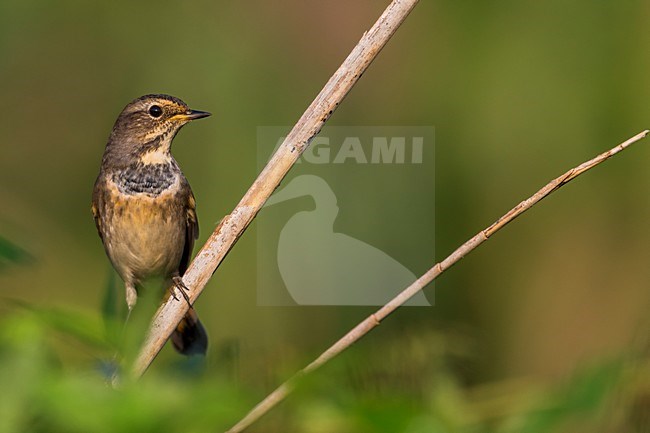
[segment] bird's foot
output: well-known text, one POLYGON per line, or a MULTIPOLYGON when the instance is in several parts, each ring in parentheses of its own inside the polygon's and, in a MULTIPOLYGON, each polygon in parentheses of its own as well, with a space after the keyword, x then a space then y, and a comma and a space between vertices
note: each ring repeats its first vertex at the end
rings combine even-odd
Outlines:
POLYGON ((173 285, 170 289, 171 294, 174 299, 178 301, 180 299, 176 295, 176 290, 177 288, 191 309, 192 306, 188 295, 189 289, 183 282, 182 277, 178 276, 172 277, 173 285))

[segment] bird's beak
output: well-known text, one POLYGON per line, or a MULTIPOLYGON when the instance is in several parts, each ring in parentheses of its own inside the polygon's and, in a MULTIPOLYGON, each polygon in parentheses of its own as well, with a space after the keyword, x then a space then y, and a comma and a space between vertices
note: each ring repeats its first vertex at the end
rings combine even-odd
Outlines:
POLYGON ((211 113, 197 110, 188 110, 186 113, 178 114, 172 117, 176 119, 184 121, 190 121, 207 117, 211 115, 211 113))

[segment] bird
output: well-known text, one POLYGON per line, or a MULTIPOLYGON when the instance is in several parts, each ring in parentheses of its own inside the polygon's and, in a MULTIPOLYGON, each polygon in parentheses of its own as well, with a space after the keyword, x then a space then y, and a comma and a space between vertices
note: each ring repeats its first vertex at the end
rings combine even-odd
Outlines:
MULTIPOLYGON (((149 94, 131 101, 119 114, 108 139, 92 194, 92 212, 97 230, 109 260, 125 284, 125 294, 128 311, 127 319, 137 302, 138 292, 148 281, 163 281, 173 294, 176 287, 187 298, 182 277, 188 266, 199 229, 195 199, 189 183, 171 153, 172 141, 180 129, 189 122, 211 116, 208 112, 190 109, 187 104, 177 97, 163 94, 149 94)), ((208 341, 207 333, 191 305, 188 311, 171 336, 174 348, 183 355, 206 354, 208 341)))
MULTIPOLYGON (((265 208, 299 197, 310 196, 316 206, 311 210, 297 212, 286 221, 280 233, 277 249, 277 263, 280 274, 289 294, 298 305, 385 305, 405 287, 416 280, 416 276, 405 266, 385 252, 364 241, 334 230, 334 224, 339 212, 336 195, 329 184, 321 177, 304 173, 294 178, 280 190, 274 193, 265 204, 265 208)), ((411 306, 427 306, 431 305, 423 293, 419 292, 404 304, 411 306)))

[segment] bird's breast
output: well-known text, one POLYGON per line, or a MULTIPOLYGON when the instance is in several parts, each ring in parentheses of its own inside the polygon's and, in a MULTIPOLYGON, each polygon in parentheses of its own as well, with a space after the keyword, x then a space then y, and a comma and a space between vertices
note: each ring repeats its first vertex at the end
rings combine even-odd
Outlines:
POLYGON ((150 192, 154 187, 150 186, 142 193, 125 193, 123 185, 110 178, 106 183, 102 214, 103 237, 106 250, 115 267, 123 278, 141 281, 151 277, 168 277, 178 270, 185 242, 186 224, 184 201, 180 194, 180 174, 172 180, 153 184, 170 183, 167 187, 153 197, 150 192))

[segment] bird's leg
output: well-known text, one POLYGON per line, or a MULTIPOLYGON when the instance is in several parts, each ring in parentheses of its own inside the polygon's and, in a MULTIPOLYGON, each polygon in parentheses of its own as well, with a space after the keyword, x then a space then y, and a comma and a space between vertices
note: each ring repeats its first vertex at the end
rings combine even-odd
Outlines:
POLYGON ((137 292, 135 288, 132 284, 127 284, 125 285, 126 291, 126 300, 129 311, 130 310, 134 307, 137 301, 137 292))
POLYGON ((132 311, 137 301, 137 292, 134 285, 130 283, 125 283, 126 293, 126 300, 128 309, 127 316, 125 320, 124 326, 125 328, 127 324, 132 311))
POLYGON ((137 292, 133 283, 125 283, 126 293, 126 299, 128 311, 122 327, 121 340, 124 340, 126 332, 127 325, 129 321, 130 316, 137 301, 137 292))
POLYGON ((189 291, 188 287, 184 283, 182 278, 179 274, 172 277, 173 285, 170 289, 171 293, 175 300, 180 300, 176 297, 174 289, 178 289, 190 308, 192 307, 189 297, 187 293, 189 291))

